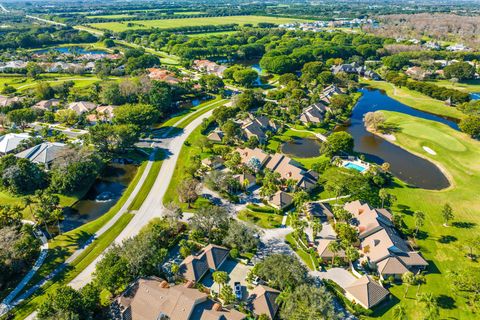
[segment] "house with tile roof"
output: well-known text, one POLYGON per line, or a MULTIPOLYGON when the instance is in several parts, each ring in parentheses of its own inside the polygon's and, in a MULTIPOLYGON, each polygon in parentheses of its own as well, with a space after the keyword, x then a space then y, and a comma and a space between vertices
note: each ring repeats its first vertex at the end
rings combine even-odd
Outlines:
POLYGON ((91 123, 93 124, 97 122, 110 122, 112 121, 114 117, 114 113, 117 106, 111 105, 109 105, 105 106, 97 106, 93 113, 89 114, 86 119, 91 123))
POLYGON ((56 108, 60 106, 60 100, 58 99, 51 99, 47 100, 42 100, 38 102, 34 105, 32 107, 33 109, 45 111, 52 111, 56 108))
POLYGON ((11 97, 0 95, 0 107, 7 107, 12 106, 12 105, 21 103, 24 99, 23 97, 19 97, 17 96, 11 97))
POLYGON ((183 262, 181 263, 179 272, 186 280, 198 282, 210 271, 214 271, 218 270, 227 259, 229 255, 229 249, 214 244, 210 244, 204 248, 200 254, 196 255, 191 255, 185 258, 183 262))
POLYGON ((317 103, 311 105, 305 109, 304 110, 301 114, 299 118, 302 123, 306 125, 309 124, 317 124, 322 123, 325 115, 325 113, 330 109, 321 103, 317 103))
POLYGON ((350 300, 355 302, 367 309, 369 309, 379 304, 386 299, 389 295, 389 291, 383 287, 369 276, 365 275, 360 278, 356 280, 345 288, 346 293, 346 297, 350 300))
POLYGON ((23 158, 27 159, 35 163, 44 165, 48 171, 53 161, 63 156, 63 152, 69 147, 64 143, 52 142, 45 142, 40 144, 16 154, 16 157, 23 158))
POLYGON ((208 294, 191 287, 193 283, 189 282, 183 285, 175 285, 171 286, 164 280, 153 277, 147 278, 140 278, 126 289, 121 295, 114 300, 110 307, 110 315, 113 320, 152 320, 159 319, 182 320, 241 320, 246 318, 246 315, 236 310, 223 308, 219 303, 209 299, 208 294))
POLYGON ((79 115, 83 114, 84 113, 88 113, 96 109, 97 107, 98 106, 94 103, 85 101, 81 101, 77 102, 73 102, 69 104, 67 108, 74 111, 79 115))
POLYGON ((250 294, 249 299, 251 302, 250 308, 252 309, 253 313, 258 316, 262 315, 266 315, 270 319, 274 319, 278 313, 279 307, 276 300, 280 294, 280 291, 274 289, 264 285, 259 285, 254 288, 250 294))
POLYGON ((282 210, 290 206, 293 202, 293 197, 289 194, 283 191, 279 190, 268 200, 268 203, 273 207, 277 209, 282 210))
POLYGON ((318 242, 317 251, 319 255, 320 258, 326 263, 331 262, 334 257, 340 258, 341 259, 345 259, 346 255, 344 249, 342 249, 334 254, 330 249, 329 247, 330 243, 334 241, 338 241, 339 240, 329 239, 320 239, 318 242))
POLYGON ((30 135, 27 133, 9 133, 0 137, 0 155, 4 155, 9 153, 15 150, 21 143, 23 141, 30 139, 30 135))

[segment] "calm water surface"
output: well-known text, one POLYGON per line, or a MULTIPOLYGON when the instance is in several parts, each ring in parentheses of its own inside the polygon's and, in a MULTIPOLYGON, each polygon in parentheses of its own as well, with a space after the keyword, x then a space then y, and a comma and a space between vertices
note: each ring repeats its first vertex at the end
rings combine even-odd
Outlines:
POLYGON ((294 157, 301 158, 309 158, 316 157, 320 155, 320 149, 321 145, 320 141, 316 139, 306 138, 295 138, 282 144, 281 151, 285 154, 290 155, 294 157))
POLYGON ((365 113, 380 110, 393 111, 403 113, 420 118, 440 122, 449 126, 454 129, 458 130, 458 124, 450 119, 431 114, 414 109, 395 100, 378 90, 360 89, 363 94, 354 108, 352 113, 351 124, 345 130, 351 134, 355 141, 355 151, 362 153, 366 156, 366 160, 379 164, 386 162, 391 163, 390 171, 396 176, 405 182, 416 187, 435 190, 444 189, 450 185, 448 180, 438 167, 429 161, 416 156, 405 150, 367 131, 364 126, 363 119, 365 113))

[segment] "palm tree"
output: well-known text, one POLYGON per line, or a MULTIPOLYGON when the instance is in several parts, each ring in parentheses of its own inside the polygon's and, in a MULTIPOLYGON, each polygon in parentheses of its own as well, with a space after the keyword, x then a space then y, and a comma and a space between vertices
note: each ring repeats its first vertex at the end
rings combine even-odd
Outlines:
POLYGON ((213 279, 219 286, 219 292, 221 291, 221 287, 228 282, 228 273, 223 271, 214 271, 212 275, 213 279))
POLYGON ((60 221, 64 219, 63 210, 61 209, 56 209, 52 211, 51 215, 51 219, 56 221, 56 222, 58 229, 59 234, 61 234, 61 232, 60 221))
POLYGON ((385 200, 387 200, 389 196, 389 194, 387 190, 383 188, 379 190, 379 196, 382 201, 382 203, 381 207, 384 208, 384 204, 385 200))
POLYGON ((313 223, 312 221, 312 225, 313 235, 314 239, 320 234, 323 229, 323 225, 318 219, 314 219, 313 223))
POLYGON ((417 288, 416 297, 418 297, 420 288, 421 285, 426 283, 426 278, 423 273, 422 274, 421 272, 416 275, 415 276, 415 280, 414 278, 416 285, 417 283, 417 288))
POLYGON ((407 318, 406 310, 404 306, 402 305, 397 305, 393 310, 393 316, 394 320, 406 320, 407 318))
POLYGON ((425 219, 425 215, 424 213, 420 211, 416 211, 414 214, 415 231, 414 234, 414 240, 416 240, 416 237, 421 226, 422 227, 424 225, 425 219))
POLYGON ((438 318, 439 314, 439 310, 437 300, 435 296, 431 293, 426 293, 421 296, 420 301, 421 302, 425 304, 426 314, 425 319, 428 320, 433 320, 438 318))
POLYGON ((341 250, 341 246, 339 242, 335 241, 331 241, 328 245, 328 249, 332 252, 333 255, 332 256, 331 267, 333 267, 335 258, 336 258, 336 254, 341 250))
POLYGON ((298 211, 301 211, 303 204, 308 201, 309 198, 308 193, 302 190, 303 191, 301 191, 294 193, 293 198, 293 202, 298 211))
POLYGON ((357 249, 354 247, 350 245, 346 247, 345 251, 345 255, 349 262, 350 266, 352 265, 353 261, 355 261, 359 259, 360 255, 357 249))
POLYGON ((35 203, 35 202, 34 198, 30 196, 25 196, 27 197, 22 198, 22 201, 26 209, 26 207, 28 207, 31 215, 33 218, 33 212, 32 207, 31 205, 35 203))
POLYGON ((452 220, 454 217, 453 211, 452 208, 449 203, 445 203, 445 204, 442 209, 442 216, 444 220, 444 226, 448 226, 448 221, 452 220))
POLYGON ((415 278, 414 274, 412 272, 408 271, 402 275, 402 282, 406 285, 404 294, 404 298, 405 298, 408 292, 409 288, 413 283, 414 285, 415 278))

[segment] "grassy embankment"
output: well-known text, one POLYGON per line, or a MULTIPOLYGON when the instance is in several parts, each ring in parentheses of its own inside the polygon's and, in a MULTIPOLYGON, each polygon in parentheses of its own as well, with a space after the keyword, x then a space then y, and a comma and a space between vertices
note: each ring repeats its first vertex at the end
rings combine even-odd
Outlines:
MULTIPOLYGON (((466 301, 453 290, 451 280, 447 275, 449 270, 458 270, 465 267, 479 266, 467 257, 466 241, 478 235, 480 230, 480 198, 478 194, 480 183, 480 142, 472 139, 466 135, 439 123, 392 112, 385 112, 389 122, 397 124, 402 131, 395 133, 397 139, 394 143, 411 152, 426 158, 443 168, 453 179, 453 185, 446 190, 435 191, 411 188, 400 182, 390 190, 398 199, 392 211, 402 213, 406 223, 410 228, 414 228, 413 213, 418 210, 426 214, 425 226, 421 228, 421 233, 417 242, 422 253, 429 262, 429 266, 425 284, 420 287, 420 293, 431 293, 436 296, 440 307, 440 318, 465 319, 475 317, 466 304, 466 301), (452 206, 455 217, 448 227, 443 226, 441 211, 446 202, 452 206), (423 150, 424 146, 433 149, 437 155, 432 155, 423 150)), ((406 298, 403 298, 405 286, 394 286, 391 291, 395 298, 393 302, 375 311, 375 316, 387 319, 392 319, 392 306, 399 298, 400 304, 404 305, 411 319, 420 319, 423 315, 423 305, 417 301, 414 289, 410 290, 406 298)))
POLYGON ((473 93, 480 93, 480 80, 469 80, 456 83, 452 83, 451 81, 447 80, 436 80, 427 82, 440 86, 444 87, 458 90, 473 93))
POLYGON ((362 79, 361 83, 365 84, 372 88, 379 89, 385 91, 388 96, 415 109, 456 119, 461 119, 465 116, 461 112, 454 107, 448 106, 442 101, 434 99, 415 91, 402 87, 403 88, 396 87, 392 84, 382 81, 373 81, 362 79))
POLYGON ((260 228, 269 229, 278 228, 282 226, 283 215, 276 214, 274 208, 270 206, 260 206, 252 204, 248 204, 246 209, 239 211, 237 217, 241 220, 253 224, 260 228))
POLYGON ((262 22, 280 24, 298 21, 307 21, 303 19, 285 18, 280 17, 260 16, 226 16, 224 17, 207 17, 183 19, 144 20, 126 21, 98 23, 92 23, 91 26, 97 28, 110 30, 114 32, 120 32, 133 29, 142 29, 157 28, 162 29, 189 26, 219 25, 236 23, 240 25, 249 24, 257 25, 262 22), (133 27, 127 27, 128 22, 134 23, 133 27))

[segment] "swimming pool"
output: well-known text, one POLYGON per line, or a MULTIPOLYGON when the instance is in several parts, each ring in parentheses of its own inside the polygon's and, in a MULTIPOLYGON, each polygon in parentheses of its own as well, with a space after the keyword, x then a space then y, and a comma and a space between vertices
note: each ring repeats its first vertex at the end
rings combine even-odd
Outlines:
POLYGON ((348 162, 344 164, 344 167, 349 169, 353 169, 358 171, 361 172, 365 171, 367 168, 358 164, 350 162, 348 162))

